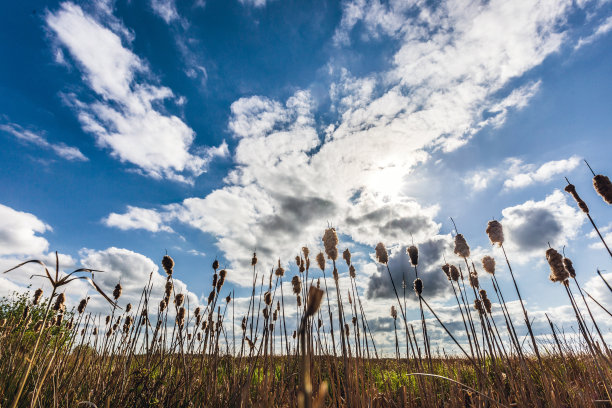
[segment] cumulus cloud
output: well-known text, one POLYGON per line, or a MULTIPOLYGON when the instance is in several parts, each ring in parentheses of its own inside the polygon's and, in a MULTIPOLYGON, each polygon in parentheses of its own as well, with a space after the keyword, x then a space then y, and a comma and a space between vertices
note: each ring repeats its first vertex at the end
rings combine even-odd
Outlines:
POLYGON ((46 22, 58 44, 68 50, 82 72, 84 81, 98 97, 92 102, 86 103, 73 96, 69 98, 76 112, 84 130, 94 135, 99 146, 110 149, 113 157, 136 166, 143 174, 156 178, 165 178, 186 182, 203 173, 212 158, 227 151, 214 148, 192 153, 195 132, 179 117, 167 113, 159 107, 165 100, 174 98, 174 93, 168 88, 143 79, 151 76, 147 64, 123 44, 131 40, 125 33, 126 29, 110 18, 109 27, 84 12, 78 5, 66 2, 54 13, 47 13, 46 22))
POLYGON ((14 123, 5 123, 0 125, 0 130, 1 130, 12 135, 22 142, 32 144, 45 149, 53 151, 54 153, 63 158, 70 161, 88 161, 89 159, 77 148, 69 146, 63 143, 50 143, 46 138, 43 132, 36 132, 26 129, 19 125, 14 123))
MULTIPOLYGON (((575 155, 567 159, 554 161, 550 161, 531 171, 519 171, 510 178, 504 182, 504 188, 511 189, 521 188, 540 182, 545 182, 550 181, 553 177, 568 173, 579 165, 581 158, 575 155)), ((528 169, 533 166, 523 166, 524 170, 528 169)))
POLYGON ((39 235, 52 230, 50 226, 32 214, 19 211, 4 205, 0 204, 0 255, 36 255, 41 254, 47 251, 49 247, 48 241, 43 237, 39 235))
POLYGON ((105 225, 118 228, 122 230, 137 229, 143 229, 152 232, 164 231, 168 232, 172 232, 171 228, 163 224, 162 215, 156 211, 130 206, 127 207, 127 212, 123 214, 112 213, 102 220, 105 225))
POLYGON ((533 257, 542 257, 549 244, 558 248, 566 244, 577 236, 585 219, 582 213, 567 203, 567 197, 558 189, 541 201, 529 200, 522 204, 506 208, 502 212, 503 217, 501 221, 506 237, 506 248, 516 254, 515 259, 523 263, 533 257))

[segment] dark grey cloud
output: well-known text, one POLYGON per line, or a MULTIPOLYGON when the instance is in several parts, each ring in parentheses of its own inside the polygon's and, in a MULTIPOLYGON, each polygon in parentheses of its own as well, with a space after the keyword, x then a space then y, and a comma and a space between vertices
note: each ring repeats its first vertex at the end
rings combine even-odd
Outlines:
POLYGON ((512 225, 511 232, 514 242, 520 250, 532 250, 544 247, 549 242, 554 242, 563 229, 560 221, 550 210, 543 208, 517 208, 506 214, 506 218, 514 218, 512 225))
POLYGON ((279 235, 287 233, 295 233, 306 224, 315 219, 320 218, 324 225, 325 216, 333 213, 336 209, 336 204, 331 201, 316 197, 299 197, 283 195, 274 196, 280 205, 280 210, 275 214, 262 221, 261 225, 262 229, 274 235, 279 235))
MULTIPOLYGON (((445 295, 450 289, 448 282, 440 268, 443 263, 443 254, 451 250, 449 238, 445 237, 437 237, 419 244, 419 263, 417 267, 419 276, 423 280, 424 286, 423 297, 430 298, 445 295)), ((402 278, 406 280, 406 296, 412 303, 417 300, 412 288, 413 282, 416 277, 414 269, 406 252, 406 246, 403 246, 389 254, 389 268, 400 297, 403 295, 402 284, 402 278)), ((377 264, 378 274, 371 276, 366 293, 368 298, 396 298, 385 265, 377 264)))

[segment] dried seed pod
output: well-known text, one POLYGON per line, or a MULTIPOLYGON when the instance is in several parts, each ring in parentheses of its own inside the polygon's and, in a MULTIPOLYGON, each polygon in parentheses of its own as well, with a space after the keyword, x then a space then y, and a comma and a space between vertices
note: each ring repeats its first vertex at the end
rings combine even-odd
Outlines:
POLYGON ((255 266, 257 263, 257 257, 255 252, 254 251, 253 256, 251 262, 251 266, 255 266))
POLYGON ((569 184, 565 187, 565 191, 572 195, 578 206, 584 213, 588 214, 589 212, 588 206, 586 204, 580 197, 577 192, 575 187, 573 184, 569 184))
POLYGON ((300 273, 304 273, 306 269, 305 264, 306 266, 306 263, 302 257, 301 259, 301 263, 299 267, 299 271, 300 273))
POLYGON ((302 285, 299 276, 297 276, 297 275, 293 277, 291 282, 292 286, 293 293, 297 295, 298 294, 301 292, 302 285))
POLYGON ((308 259, 309 255, 309 251, 308 247, 304 246, 303 248, 302 246, 302 251, 304 255, 304 258, 308 259))
POLYGON ((441 267, 441 268, 447 277, 449 281, 450 279, 451 281, 450 266, 447 262, 446 264, 441 267))
POLYGON ((324 292, 321 290, 311 285, 308 294, 307 305, 305 315, 307 317, 313 316, 316 313, 320 306, 322 298, 324 292))
POLYGON ((333 271, 332 275, 333 273, 333 278, 335 282, 338 282, 339 278, 339 276, 338 271, 336 267, 334 267, 333 271))
POLYGON ((108 325, 110 322, 111 317, 110 316, 106 316, 105 320, 105 324, 108 325))
POLYGON ((180 328, 181 328, 184 326, 184 322, 185 318, 186 310, 184 307, 180 307, 177 314, 177 323, 180 328))
POLYGON ((496 244, 499 246, 503 245, 504 240, 504 236, 502 224, 496 220, 490 220, 487 225, 486 232, 492 244, 496 244))
POLYGON ((113 295, 115 302, 121 296, 122 292, 122 288, 121 284, 118 283, 115 287, 113 291, 113 295))
POLYGON ((336 232, 334 228, 327 228, 322 239, 324 244, 325 252, 330 260, 335 261, 338 256, 338 252, 337 247, 339 240, 336 232))
POLYGON ((482 265, 484 270, 488 273, 492 275, 496 274, 495 273, 495 266, 496 264, 494 259, 490 256, 486 256, 482 258, 482 265))
POLYGON ((292 336, 293 339, 295 339, 297 335, 297 333, 294 329, 292 336))
POLYGON ((272 301, 272 296, 270 292, 268 291, 267 290, 264 294, 264 301, 267 306, 270 306, 272 301))
POLYGON ((593 184, 596 191, 603 199, 607 203, 612 205, 612 183, 608 177, 600 174, 596 175, 593 179, 593 184))
POLYGON ((160 312, 163 312, 167 306, 167 303, 165 299, 162 299, 160 302, 159 306, 160 310, 160 312))
POLYGON ((276 321, 278 316, 278 312, 279 311, 275 310, 273 312, 273 321, 276 321))
POLYGON ((129 313, 131 311, 132 307, 131 303, 128 303, 126 306, 126 313, 129 313))
POLYGON ((212 264, 212 268, 216 271, 219 267, 219 263, 218 260, 215 259, 212 264))
POLYGON ((82 299, 79 304, 77 308, 78 313, 81 314, 83 313, 87 305, 88 301, 89 298, 85 299, 82 299))
POLYGON ((213 302, 215 295, 216 292, 214 288, 210 293, 208 297, 207 303, 210 304, 213 302))
POLYGON ((43 290, 40 288, 35 291, 33 301, 33 305, 37 305, 39 302, 43 294, 43 290))
POLYGON ((98 328, 96 327, 95 326, 92 332, 93 336, 97 336, 98 332, 98 328))
POLYGON ((418 264, 418 249, 416 246, 412 245, 411 246, 406 249, 408 250, 406 250, 409 256, 411 263, 413 266, 417 266, 418 264))
POLYGON ((344 326, 345 335, 348 337, 350 332, 349 331, 349 327, 347 323, 345 323, 344 326))
POLYGON ((180 293, 176 295, 175 298, 174 302, 177 307, 179 307, 183 304, 184 300, 184 295, 181 293, 180 293))
POLYGON ((476 310, 481 314, 485 313, 484 312, 482 301, 479 299, 475 299, 474 302, 474 306, 475 310, 476 310))
POLYGON ((352 323, 355 327, 357 323, 357 318, 358 317, 354 316, 352 318, 352 323))
POLYGON ((549 264, 551 272, 549 276, 549 279, 554 282, 563 282, 567 280, 570 276, 568 271, 566 271, 563 263, 563 259, 562 255, 558 253, 555 249, 549 248, 546 252, 546 258, 549 264))
POLYGON ((395 307, 396 306, 391 306, 391 316, 395 321, 397 318, 397 311, 395 307))
POLYGON ((229 295, 225 298, 226 302, 226 303, 230 303, 231 299, 231 295, 229 295))
POLYGON ((61 313, 57 315, 55 321, 55 325, 58 327, 60 327, 63 321, 64 315, 65 314, 61 313))
POLYGON ((343 258, 346 262, 348 267, 349 266, 351 265, 351 254, 348 248, 343 251, 343 258))
POLYGON ((356 277, 356 272, 355 267, 351 264, 349 267, 349 274, 351 278, 355 279, 356 277))
POLYGON ((563 258, 563 264, 565 269, 571 278, 575 278, 576 276, 576 272, 573 266, 573 265, 572 261, 568 258, 563 258))
POLYGON ((316 257, 316 260, 319 268, 323 271, 325 270, 325 258, 322 252, 319 252, 316 257))
POLYGON ((174 261, 170 256, 166 255, 162 258, 162 266, 165 271, 169 276, 173 273, 174 261))
POLYGON ((213 288, 216 288, 218 279, 218 275, 216 272, 213 276, 213 279, 212 284, 213 288))
POLYGON ((376 246, 375 250, 376 252, 376 256, 377 260, 381 263, 386 264, 388 263, 388 254, 386 249, 383 243, 379 242, 376 246))
POLYGON ((201 307, 198 306, 194 311, 194 315, 197 317, 198 316, 200 316, 201 312, 201 307))
POLYGON ((242 320, 241 327, 243 331, 246 331, 247 325, 247 319, 245 315, 242 320))
POLYGON ((319 318, 318 321, 318 328, 321 328, 323 324, 322 320, 319 318))
POLYGON ((167 297, 169 298, 171 293, 173 289, 173 284, 169 276, 165 285, 165 297, 167 297))
POLYGON ((265 319, 268 319, 269 315, 269 310, 266 306, 262 311, 262 313, 265 319))
POLYGON ((461 234, 457 234, 454 239, 455 243, 454 253, 461 257, 466 258, 470 257, 470 249, 463 235, 461 234))
POLYGON ((296 266, 300 267, 301 263, 301 259, 299 255, 296 255, 295 259, 296 263, 296 266))
POLYGON ((302 306, 302 300, 301 295, 298 294, 296 299, 297 303, 297 306, 300 307, 302 306))
POLYGON ((225 278, 222 277, 218 280, 216 288, 218 294, 218 291, 219 293, 221 289, 224 284, 225 278))
POLYGON ((458 282, 460 276, 460 272, 456 266, 454 265, 450 265, 450 275, 452 280, 456 282, 458 282))
POLYGON ((469 276, 470 286, 477 289, 479 288, 479 282, 478 275, 475 273, 470 273, 469 276))
POLYGON ((278 262, 278 266, 276 270, 275 269, 275 274, 277 277, 281 277, 284 276, 284 269, 281 265, 281 262, 279 258, 278 262))
POLYGON ((219 271, 219 275, 220 279, 225 279, 227 275, 227 271, 224 269, 223 269, 219 271))
POLYGON ((60 293, 57 298, 55 303, 53 307, 53 310, 58 311, 62 310, 64 306, 66 299, 65 295, 64 293, 60 293))
POLYGON ((421 279, 420 278, 416 278, 413 284, 413 285, 415 293, 419 296, 421 296, 423 289, 423 283, 421 279))

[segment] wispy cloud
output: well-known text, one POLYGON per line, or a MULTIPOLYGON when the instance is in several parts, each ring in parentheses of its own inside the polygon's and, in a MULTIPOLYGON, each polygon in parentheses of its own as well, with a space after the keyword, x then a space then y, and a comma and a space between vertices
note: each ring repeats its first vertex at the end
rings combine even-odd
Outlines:
POLYGON ((595 31, 590 35, 586 37, 580 38, 574 47, 575 51, 579 49, 586 45, 588 45, 592 43, 601 37, 609 32, 612 28, 612 15, 604 21, 599 25, 597 27, 595 31))
POLYGON ((82 72, 85 81, 98 98, 93 102, 87 103, 74 97, 72 103, 84 130, 95 135, 98 145, 111 149, 111 154, 121 161, 136 165, 143 174, 159 179, 164 178, 185 182, 190 182, 205 171, 211 159, 221 154, 225 155, 227 149, 205 149, 198 153, 192 153, 195 133, 181 118, 170 114, 162 106, 163 101, 175 99, 172 89, 154 84, 152 77, 146 63, 123 44, 126 39, 119 36, 126 30, 113 23, 114 31, 83 11, 78 5, 68 2, 62 4, 59 10, 46 16, 46 21, 59 44, 68 50, 82 72))
POLYGON ((52 151, 59 156, 70 161, 88 161, 87 157, 83 155, 81 151, 77 148, 69 146, 63 143, 50 143, 46 138, 43 132, 36 132, 26 129, 19 125, 14 123, 5 123, 0 125, 0 130, 1 130, 12 135, 22 142, 35 145, 52 151))

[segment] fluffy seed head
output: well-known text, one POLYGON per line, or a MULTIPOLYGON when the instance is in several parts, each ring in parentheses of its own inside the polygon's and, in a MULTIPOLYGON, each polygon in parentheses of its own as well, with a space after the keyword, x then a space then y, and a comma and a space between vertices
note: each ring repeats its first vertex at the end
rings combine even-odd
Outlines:
POLYGON ((316 259, 318 266, 321 270, 322 271, 324 271, 325 267, 325 258, 322 252, 319 252, 316 257, 316 259))
POLYGON ((183 303, 184 299, 184 295, 181 293, 180 293, 175 296, 175 303, 177 307, 180 307, 183 303))
POLYGON ((450 267, 451 266, 447 263, 441 267, 443 268, 442 269, 445 274, 446 275, 448 280, 451 280, 450 267))
POLYGON ((264 301, 266 305, 270 306, 272 301, 272 296, 270 292, 268 291, 266 291, 264 295, 264 301))
POLYGON ((391 306, 391 316, 394 320, 397 319, 397 311, 395 307, 396 306, 391 306))
POLYGON ((229 303, 231 300, 231 295, 228 295, 225 300, 226 300, 226 303, 229 303))
POLYGON ((470 249, 463 235, 461 234, 457 234, 454 239, 455 243, 454 253, 463 258, 468 258, 470 255, 470 249))
POLYGON ((165 285, 165 296, 168 297, 169 297, 171 293, 173 288, 173 284, 171 280, 168 279, 165 285))
POLYGON ((407 248, 407 252, 410 258, 411 263, 413 266, 417 266, 418 264, 418 249, 416 246, 412 245, 411 246, 407 248))
POLYGON ((308 247, 304 246, 303 248, 302 246, 302 251, 304 255, 305 258, 308 258, 309 256, 309 251, 308 247))
POLYGON ((225 279, 227 275, 227 271, 224 269, 223 269, 219 271, 219 275, 220 279, 225 279))
POLYGON ((600 174, 601 175, 596 175, 593 179, 593 184, 596 191, 603 199, 607 203, 612 205, 612 183, 608 177, 600 174))
POLYGON ((43 292, 44 291, 40 288, 35 291, 33 300, 33 304, 36 305, 38 304, 42 296, 43 292))
POLYGON ((251 262, 251 266, 255 266, 257 263, 257 257, 255 252, 254 251, 253 256, 251 262))
POLYGON ((305 315, 307 317, 313 316, 317 311, 319 309, 324 292, 321 290, 311 285, 308 294, 307 305, 305 315))
POLYGON ((281 262, 279 258, 278 262, 278 266, 276 270, 275 271, 275 275, 279 277, 282 277, 284 274, 284 269, 281 265, 281 262))
POLYGON ((351 263, 351 254, 348 248, 343 251, 343 258, 347 264, 349 267, 351 263))
POLYGON ((84 311, 86 307, 88 300, 89 299, 82 299, 79 304, 77 309, 79 314, 82 314, 84 311))
POLYGON ((470 273, 469 276, 470 286, 477 289, 478 287, 479 289, 479 284, 478 275, 475 273, 470 273))
POLYGON ((302 306, 302 300, 301 295, 298 294, 296 299, 297 303, 297 306, 300 307, 302 306))
POLYGON ((225 277, 220 277, 217 283, 216 290, 217 288, 217 292, 220 292, 221 289, 224 284, 225 277))
POLYGON ((494 276, 495 270, 495 259, 490 256, 486 256, 482 258, 482 265, 485 271, 490 274, 494 276))
POLYGON ((338 252, 337 247, 339 240, 336 232, 334 228, 327 228, 322 239, 324 246, 326 255, 327 254, 328 258, 335 261, 338 256, 338 252))
POLYGON ((489 298, 483 298, 483 302, 485 309, 487 313, 491 314, 492 308, 492 303, 489 298))
POLYGON ((504 236, 502 224, 496 220, 492 220, 488 222, 486 232, 492 244, 496 244, 500 246, 504 243, 504 236))
POLYGON ((168 255, 164 255, 162 259, 162 266, 165 271, 168 275, 171 275, 173 271, 174 263, 173 259, 169 256, 168 255))
POLYGON ((586 204, 581 198, 578 194, 573 184, 569 184, 565 187, 565 191, 572 195, 578 206, 583 212, 588 214, 589 212, 588 206, 586 204))
POLYGON ((333 273, 333 279, 336 281, 334 282, 338 282, 339 277, 337 268, 335 267, 334 266, 333 273))
POLYGON ((131 311, 132 307, 131 303, 128 303, 126 306, 126 313, 129 313, 131 311))
POLYGON ((160 310, 162 313, 165 309, 167 305, 167 301, 166 303, 165 299, 163 299, 160 301, 159 308, 160 306, 160 310))
POLYGON ((421 296, 423 289, 423 283, 421 279, 420 278, 416 278, 413 284, 413 285, 415 293, 419 296, 421 296))
POLYGON ((118 283, 115 287, 113 291, 113 296, 115 301, 118 300, 122 293, 122 288, 120 284, 118 283))
POLYGON ((64 306, 66 298, 64 293, 60 293, 57 298, 55 303, 53 307, 53 310, 58 311, 62 310, 64 306))
POLYGON ((299 277, 297 275, 293 277, 291 282, 293 291, 293 293, 297 295, 298 294, 301 292, 301 281, 299 277))
POLYGON ((388 254, 386 249, 383 243, 379 242, 376 246, 375 250, 376 252, 376 257, 378 261, 379 262, 384 264, 388 263, 388 254))
POLYGON ((460 276, 460 272, 456 266, 454 265, 450 265, 450 275, 452 280, 456 282, 458 281, 460 276))
POLYGON ((476 310, 481 314, 485 313, 484 312, 484 310, 482 302, 480 299, 475 299, 474 302, 474 306, 475 310, 476 310))
POLYGON ((569 272, 566 271, 563 263, 563 259, 562 255, 553 248, 549 248, 546 252, 546 258, 549 264, 551 272, 549 276, 549 279, 554 282, 563 282, 569 278, 569 272))
POLYGON ((214 300, 215 294, 216 292, 214 288, 210 293, 208 297, 208 304, 209 304, 214 300))
POLYGON ((575 278, 576 276, 576 272, 572 262, 569 258, 563 258, 563 264, 565 269, 568 273, 571 278, 575 278))

